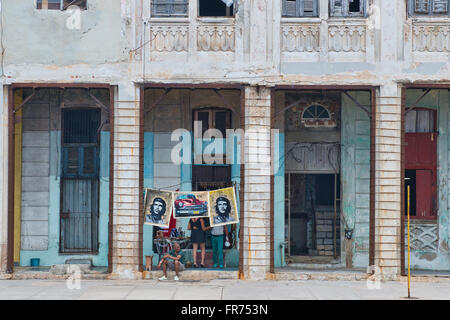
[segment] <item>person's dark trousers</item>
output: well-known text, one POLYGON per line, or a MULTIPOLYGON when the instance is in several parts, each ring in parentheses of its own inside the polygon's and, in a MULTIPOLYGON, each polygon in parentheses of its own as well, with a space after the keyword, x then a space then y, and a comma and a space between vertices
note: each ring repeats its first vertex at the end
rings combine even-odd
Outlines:
POLYGON ((218 266, 219 264, 222 268, 223 266, 223 235, 218 236, 214 235, 211 235, 211 241, 213 253, 213 258, 214 266, 218 266))

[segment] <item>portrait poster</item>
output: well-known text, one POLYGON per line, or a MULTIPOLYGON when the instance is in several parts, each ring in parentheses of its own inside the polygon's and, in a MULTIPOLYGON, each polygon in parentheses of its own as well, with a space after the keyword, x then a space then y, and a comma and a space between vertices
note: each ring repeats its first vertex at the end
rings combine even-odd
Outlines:
POLYGON ((174 218, 187 218, 208 217, 208 191, 200 192, 188 192, 178 191, 174 193, 174 218))
POLYGON ((168 228, 170 221, 172 213, 173 205, 173 193, 170 191, 166 191, 147 189, 145 191, 144 221, 144 224, 156 226, 163 228, 168 228))
POLYGON ((226 188, 212 191, 209 192, 209 199, 210 207, 209 213, 210 223, 212 227, 239 223, 239 218, 235 193, 235 188, 233 187, 226 188))

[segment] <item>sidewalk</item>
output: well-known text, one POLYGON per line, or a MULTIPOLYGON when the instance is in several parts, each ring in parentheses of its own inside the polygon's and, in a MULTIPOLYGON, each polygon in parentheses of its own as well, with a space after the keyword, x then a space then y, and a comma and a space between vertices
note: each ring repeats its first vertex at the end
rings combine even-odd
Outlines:
MULTIPOLYGON (((66 280, 0 280, 0 300, 31 299, 56 300, 112 300, 122 300, 126 299, 133 300, 243 300, 247 299, 256 300, 315 300, 330 299, 337 300, 386 299, 403 299, 407 294, 406 283, 397 281, 382 282, 379 290, 369 290, 365 281, 321 281, 317 280, 295 281, 256 281, 222 280, 201 281, 191 280, 176 281, 138 280, 129 281, 121 280, 81 280, 80 289, 68 289, 66 280)), ((421 282, 413 282, 411 291, 413 297, 420 299, 450 299, 450 281, 429 283, 421 282)))

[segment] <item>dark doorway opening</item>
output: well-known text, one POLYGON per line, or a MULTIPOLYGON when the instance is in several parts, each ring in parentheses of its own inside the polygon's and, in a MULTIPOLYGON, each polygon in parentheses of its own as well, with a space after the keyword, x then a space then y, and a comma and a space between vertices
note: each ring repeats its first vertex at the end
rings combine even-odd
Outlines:
POLYGON ((287 189, 288 199, 286 214, 286 224, 288 227, 289 251, 289 256, 316 256, 333 257, 340 252, 340 216, 339 212, 340 178, 340 174, 310 174, 288 173, 285 180, 287 189))

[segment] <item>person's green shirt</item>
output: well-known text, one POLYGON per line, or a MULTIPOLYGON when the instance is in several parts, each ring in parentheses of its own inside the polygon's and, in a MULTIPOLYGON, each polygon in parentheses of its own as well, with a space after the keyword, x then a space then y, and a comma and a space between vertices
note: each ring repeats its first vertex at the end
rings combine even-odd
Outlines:
POLYGON ((180 249, 180 250, 177 254, 173 248, 169 253, 169 255, 173 257, 177 257, 179 255, 181 256, 179 260, 181 262, 179 263, 185 264, 185 253, 184 251, 180 249))

